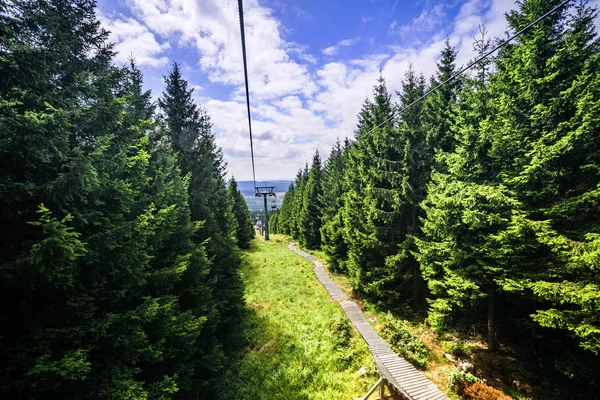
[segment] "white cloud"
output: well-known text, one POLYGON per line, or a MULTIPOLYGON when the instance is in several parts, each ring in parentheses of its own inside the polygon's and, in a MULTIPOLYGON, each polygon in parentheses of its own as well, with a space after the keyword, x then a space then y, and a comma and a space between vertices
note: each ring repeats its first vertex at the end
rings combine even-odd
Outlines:
POLYGON ((344 39, 335 44, 335 45, 322 49, 322 53, 327 56, 332 56, 338 53, 340 47, 347 47, 352 46, 356 44, 360 41, 361 37, 357 37, 349 39, 344 39))
POLYGON ((338 50, 336 46, 329 46, 331 47, 324 48, 322 51, 322 53, 328 56, 332 56, 336 54, 338 50))
MULTIPOLYGON (((412 61, 417 71, 429 76, 434 73, 446 36, 459 51, 458 64, 463 65, 473 57, 472 37, 478 33, 478 24, 485 24, 492 36, 502 36, 506 28, 504 13, 515 4, 507 0, 469 0, 461 4, 456 17, 449 21, 444 6, 434 6, 421 13, 409 24, 417 29, 429 29, 436 32, 418 41, 412 40, 407 44, 392 46, 345 61, 334 59, 340 48, 351 46, 359 42, 361 37, 345 39, 320 51, 329 58, 321 62, 305 45, 283 39, 286 30, 268 8, 261 6, 258 0, 245 0, 245 17, 257 179, 291 178, 306 160, 310 161, 316 148, 325 159, 335 139, 353 135, 357 114, 365 98, 371 95, 372 87, 381 70, 391 93, 399 89, 405 72, 412 61)), ((230 97, 211 98, 209 89, 196 88, 196 99, 208 109, 213 121, 218 145, 223 148, 229 171, 239 179, 251 179, 251 167, 237 5, 235 1, 209 0, 125 0, 133 12, 135 19, 119 19, 125 26, 120 27, 123 37, 145 37, 146 33, 152 36, 156 45, 146 45, 148 55, 160 60, 169 43, 197 56, 197 62, 186 74, 199 68, 212 84, 225 84, 230 97), (127 28, 136 33, 127 35, 127 28), (165 41, 162 45, 157 38, 165 41)), ((404 28, 395 23, 390 29, 400 33, 404 28)))
POLYGON ((167 57, 161 56, 170 46, 169 42, 159 43, 149 29, 134 18, 125 18, 120 16, 115 19, 111 19, 99 12, 99 16, 105 28, 110 31, 109 41, 115 43, 114 49, 117 53, 115 61, 122 64, 127 63, 128 57, 133 56, 139 66, 161 67, 166 65, 168 61, 167 57))
POLYGON ((447 7, 443 2, 435 5, 429 10, 425 9, 408 24, 402 25, 398 25, 397 21, 392 22, 389 28, 391 32, 404 35, 409 33, 413 35, 416 33, 427 32, 437 27, 443 23, 446 16, 445 8, 447 7))
POLYGON ((361 17, 361 19, 362 24, 363 23, 367 23, 375 19, 374 18, 373 16, 365 16, 361 17))
MULTIPOLYGON (((159 34, 165 37, 176 37, 181 45, 193 46, 198 51, 200 67, 209 74, 210 81, 233 85, 241 85, 243 80, 241 47, 237 4, 218 0, 195 1, 191 0, 127 0, 137 17, 159 34)), ((279 22, 271 15, 271 10, 259 5, 257 0, 246 1, 244 7, 246 43, 250 84, 250 89, 253 95, 263 99, 275 98, 282 95, 299 93, 311 95, 316 89, 310 78, 308 67, 295 61, 286 50, 288 44, 281 38, 279 22)))

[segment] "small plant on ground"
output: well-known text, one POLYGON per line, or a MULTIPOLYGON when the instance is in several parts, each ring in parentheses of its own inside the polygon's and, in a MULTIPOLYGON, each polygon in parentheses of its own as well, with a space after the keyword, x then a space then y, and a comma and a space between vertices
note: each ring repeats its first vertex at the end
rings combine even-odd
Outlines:
POLYGON ((417 367, 421 369, 426 369, 431 356, 431 352, 423 342, 418 338, 411 334, 402 321, 398 320, 388 313, 383 322, 381 330, 381 335, 390 345, 396 352, 417 367))
POLYGON ((448 387, 462 398, 464 399, 481 400, 513 400, 510 396, 506 395, 501 391, 486 384, 485 381, 478 378, 474 375, 470 373, 462 371, 458 369, 454 369, 450 374, 448 378, 448 387))
POLYGON ((332 336, 335 349, 340 349, 347 348, 349 345, 351 337, 351 329, 348 321, 344 315, 336 314, 333 322, 331 326, 332 336))
POLYGON ((442 342, 442 347, 445 353, 449 353, 457 357, 467 357, 471 355, 473 350, 473 346, 463 341, 457 341, 459 342, 452 341, 442 342))
POLYGON ((452 390, 459 394, 464 391, 465 387, 481 381, 481 380, 471 373, 465 372, 456 368, 448 375, 448 387, 452 390))

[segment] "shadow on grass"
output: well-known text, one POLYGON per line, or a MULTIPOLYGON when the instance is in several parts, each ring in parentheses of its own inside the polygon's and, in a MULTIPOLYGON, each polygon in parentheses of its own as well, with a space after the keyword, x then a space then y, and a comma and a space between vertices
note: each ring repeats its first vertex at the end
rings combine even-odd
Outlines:
POLYGON ((290 373, 287 367, 289 350, 297 346, 289 337, 279 332, 273 332, 267 318, 259 316, 254 305, 248 305, 243 327, 245 334, 247 345, 232 364, 224 377, 226 384, 223 388, 220 397, 222 399, 256 400, 267 399, 287 399, 291 398, 303 400, 310 398, 301 392, 308 382, 302 380, 290 373))
POLYGON ((246 287, 246 312, 241 329, 247 345, 223 375, 224 383, 219 399, 328 399, 349 398, 363 391, 363 386, 372 385, 375 376, 356 377, 356 372, 370 356, 364 344, 359 349, 355 343, 347 349, 341 350, 333 347, 330 327, 334 323, 333 315, 343 312, 316 295, 315 286, 321 290, 311 269, 300 268, 301 260, 288 251, 286 239, 275 236, 272 241, 266 242, 261 238, 254 239, 249 249, 243 251, 242 270, 246 287))

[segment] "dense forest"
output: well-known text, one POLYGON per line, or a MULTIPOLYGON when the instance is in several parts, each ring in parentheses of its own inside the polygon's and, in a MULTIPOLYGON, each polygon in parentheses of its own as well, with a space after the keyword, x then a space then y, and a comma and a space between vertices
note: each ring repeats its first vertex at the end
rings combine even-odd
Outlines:
POLYGON ((218 378, 245 342, 239 326, 244 313, 239 247, 247 247, 254 234, 246 205, 233 178, 227 187, 222 152, 216 145, 209 114, 193 102, 191 90, 175 62, 165 80, 166 86, 156 105, 148 91, 143 91, 143 77, 133 58, 127 67, 117 67, 111 61, 115 52, 96 16, 94 0, 15 0, 0 2, 0 356, 0 391, 4 399, 89 398, 133 399, 212 398, 218 394, 218 378))
MULTIPOLYGON (((425 78, 416 64, 407 71, 395 103, 382 76, 376 81, 371 98, 366 99, 358 116, 358 124, 351 139, 336 143, 324 164, 318 154, 297 175, 270 225, 272 231, 290 235, 308 249, 322 249, 328 258, 329 269, 347 275, 355 293, 390 307, 423 316, 436 333, 460 332, 482 336, 491 352, 506 344, 520 346, 522 358, 533 358, 537 369, 571 383, 573 396, 596 397, 600 392, 600 212, 600 45, 593 23, 598 11, 584 2, 551 14, 491 57, 408 108, 425 93, 454 75, 459 69, 456 51, 447 41, 433 77, 425 78)), ((559 0, 525 0, 518 3, 518 9, 506 15, 510 33, 517 32, 558 5, 559 0)), ((475 54, 484 55, 499 41, 488 37, 484 28, 474 42, 475 54)))

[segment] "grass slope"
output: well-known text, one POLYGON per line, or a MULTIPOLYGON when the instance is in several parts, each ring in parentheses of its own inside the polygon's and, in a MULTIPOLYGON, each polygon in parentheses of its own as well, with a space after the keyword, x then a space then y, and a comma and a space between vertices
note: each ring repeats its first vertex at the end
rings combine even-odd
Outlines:
POLYGON ((273 234, 272 241, 266 242, 259 238, 254 240, 250 249, 244 252, 242 274, 245 285, 246 306, 248 311, 246 333, 249 345, 235 369, 227 374, 228 388, 224 398, 233 399, 351 399, 362 396, 378 378, 371 356, 365 343, 348 323, 340 306, 332 300, 313 273, 313 265, 290 251, 282 237, 273 234), (361 367, 365 367, 367 374, 360 376, 356 373, 361 367))

